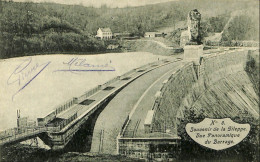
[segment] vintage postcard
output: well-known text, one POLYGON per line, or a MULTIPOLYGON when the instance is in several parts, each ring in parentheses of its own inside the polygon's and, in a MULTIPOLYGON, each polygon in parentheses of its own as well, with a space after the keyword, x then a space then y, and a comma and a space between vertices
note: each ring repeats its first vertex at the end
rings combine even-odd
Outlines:
POLYGON ((76 161, 196 161, 230 161, 239 162, 250 161, 255 162, 259 161, 259 23, 259 0, 84 0, 0 0, 0 162, 76 161))

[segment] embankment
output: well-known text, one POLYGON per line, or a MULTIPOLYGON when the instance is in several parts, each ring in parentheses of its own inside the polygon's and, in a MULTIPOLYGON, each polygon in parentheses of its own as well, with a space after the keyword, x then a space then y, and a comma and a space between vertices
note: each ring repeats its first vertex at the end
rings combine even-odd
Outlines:
POLYGON ((175 48, 177 49, 170 47, 165 47, 167 46, 162 43, 161 44, 155 41, 149 40, 125 40, 122 44, 123 48, 127 49, 128 51, 132 51, 149 52, 158 55, 164 55, 166 56, 181 52, 181 49, 175 48))
POLYGON ((259 51, 237 50, 229 51, 217 54, 206 55, 202 58, 200 66, 195 66, 191 63, 188 63, 182 68, 171 76, 167 83, 162 90, 162 97, 159 102, 153 121, 153 131, 159 130, 167 128, 173 131, 178 123, 179 119, 183 118, 185 109, 193 109, 198 115, 202 110, 207 118, 215 118, 236 117, 242 112, 248 112, 253 118, 258 119, 259 115, 259 108, 258 110, 259 100, 259 51))

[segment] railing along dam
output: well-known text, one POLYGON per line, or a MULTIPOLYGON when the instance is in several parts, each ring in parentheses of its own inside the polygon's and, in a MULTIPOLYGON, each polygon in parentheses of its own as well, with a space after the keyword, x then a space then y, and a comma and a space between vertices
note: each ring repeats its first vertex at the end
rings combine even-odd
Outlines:
POLYGON ((192 108, 198 115, 202 110, 208 118, 215 118, 236 117, 242 112, 246 112, 257 120, 259 116, 259 81, 259 50, 237 49, 235 50, 231 50, 204 55, 200 59, 200 65, 196 66, 191 63, 187 63, 184 67, 172 75, 161 91, 162 97, 158 98, 153 108, 155 113, 152 124, 152 131, 160 130, 165 127, 170 129, 175 127, 179 122, 179 121, 184 115, 185 108, 192 108))
POLYGON ((102 85, 97 86, 78 97, 75 97, 69 100, 57 107, 51 112, 46 116, 38 119, 37 126, 13 128, 0 132, 0 146, 9 145, 17 143, 33 138, 37 137, 41 138, 44 143, 50 146, 53 150, 57 150, 64 149, 68 143, 72 140, 74 135, 82 128, 88 119, 92 119, 93 115, 98 111, 102 110, 104 107, 116 94, 130 83, 139 77, 152 70, 164 65, 169 64, 170 61, 164 60, 160 60, 148 64, 132 70, 120 76, 114 78, 110 80, 102 85))

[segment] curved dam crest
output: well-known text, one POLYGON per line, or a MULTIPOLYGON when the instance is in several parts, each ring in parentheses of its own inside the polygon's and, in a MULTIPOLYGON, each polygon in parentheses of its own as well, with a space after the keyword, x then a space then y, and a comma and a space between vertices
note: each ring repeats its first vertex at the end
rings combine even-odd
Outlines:
POLYGON ((205 115, 210 118, 215 118, 236 117, 241 112, 246 111, 257 120, 259 116, 259 111, 258 107, 259 103, 259 51, 237 50, 225 52, 218 54, 207 55, 202 58, 199 66, 196 66, 191 63, 187 63, 184 67, 171 76, 167 84, 162 90, 162 97, 157 108, 153 121, 153 131, 159 130, 165 127, 175 130, 177 121, 184 116, 184 110, 187 108, 192 108, 197 113, 204 111, 205 115))
MULTIPOLYGON (((193 108, 197 114, 198 113, 203 110, 205 114, 208 118, 219 118, 236 117, 242 111, 247 111, 253 118, 258 118, 259 114, 258 105, 259 103, 257 89, 259 89, 258 84, 259 73, 257 61, 259 57, 258 51, 244 50, 239 49, 237 50, 230 50, 222 52, 223 53, 204 54, 200 61, 200 65, 195 65, 191 62, 187 62, 175 69, 173 73, 165 78, 167 82, 163 82, 163 85, 160 91, 161 93, 161 97, 155 97, 156 106, 151 106, 146 109, 155 110, 151 125, 151 132, 159 132, 164 129, 168 130, 173 133, 177 133, 177 126, 179 123, 179 119, 183 118, 186 108, 193 108)), ((123 113, 122 111, 127 107, 131 109, 132 106, 121 105, 114 103, 117 100, 112 100, 100 115, 95 123, 92 142, 91 151, 89 152, 109 153, 113 154, 116 153, 116 137, 126 117, 121 116, 127 116, 129 110, 123 113), (111 116, 115 116, 115 118, 111 119, 111 116), (107 133, 111 131, 112 133, 107 133)), ((148 113, 139 113, 137 118, 145 118, 148 113)), ((125 91, 131 95, 131 87, 126 87, 125 91)), ((120 102, 124 99, 118 95, 115 97, 119 99, 120 102)), ((135 123, 133 118, 130 122, 135 123)), ((142 129, 145 127, 141 124, 142 129)), ((121 96, 126 96, 125 94, 121 96)))

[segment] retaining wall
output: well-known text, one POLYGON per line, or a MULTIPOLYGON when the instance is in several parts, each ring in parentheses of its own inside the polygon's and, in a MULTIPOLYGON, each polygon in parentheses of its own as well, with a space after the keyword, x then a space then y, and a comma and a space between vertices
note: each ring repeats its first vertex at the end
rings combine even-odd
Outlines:
MULTIPOLYGON (((194 109, 196 113, 199 113, 202 109, 207 117, 215 118, 234 117, 246 110, 252 117, 259 118, 259 111, 258 106, 259 102, 257 88, 258 79, 252 77, 249 72, 244 69, 247 69, 249 56, 252 51, 242 50, 233 50, 204 56, 201 60, 201 66, 194 66, 191 64, 187 64, 182 68, 171 76, 167 83, 163 87, 160 101, 156 104, 158 105, 156 109, 152 125, 152 131, 155 131, 167 128, 172 131, 176 131, 176 126, 180 118, 184 116, 184 111, 186 108, 190 108, 194 109), (197 75, 193 75, 195 71, 197 75)), ((259 51, 254 51, 255 54, 259 56, 259 51)))

